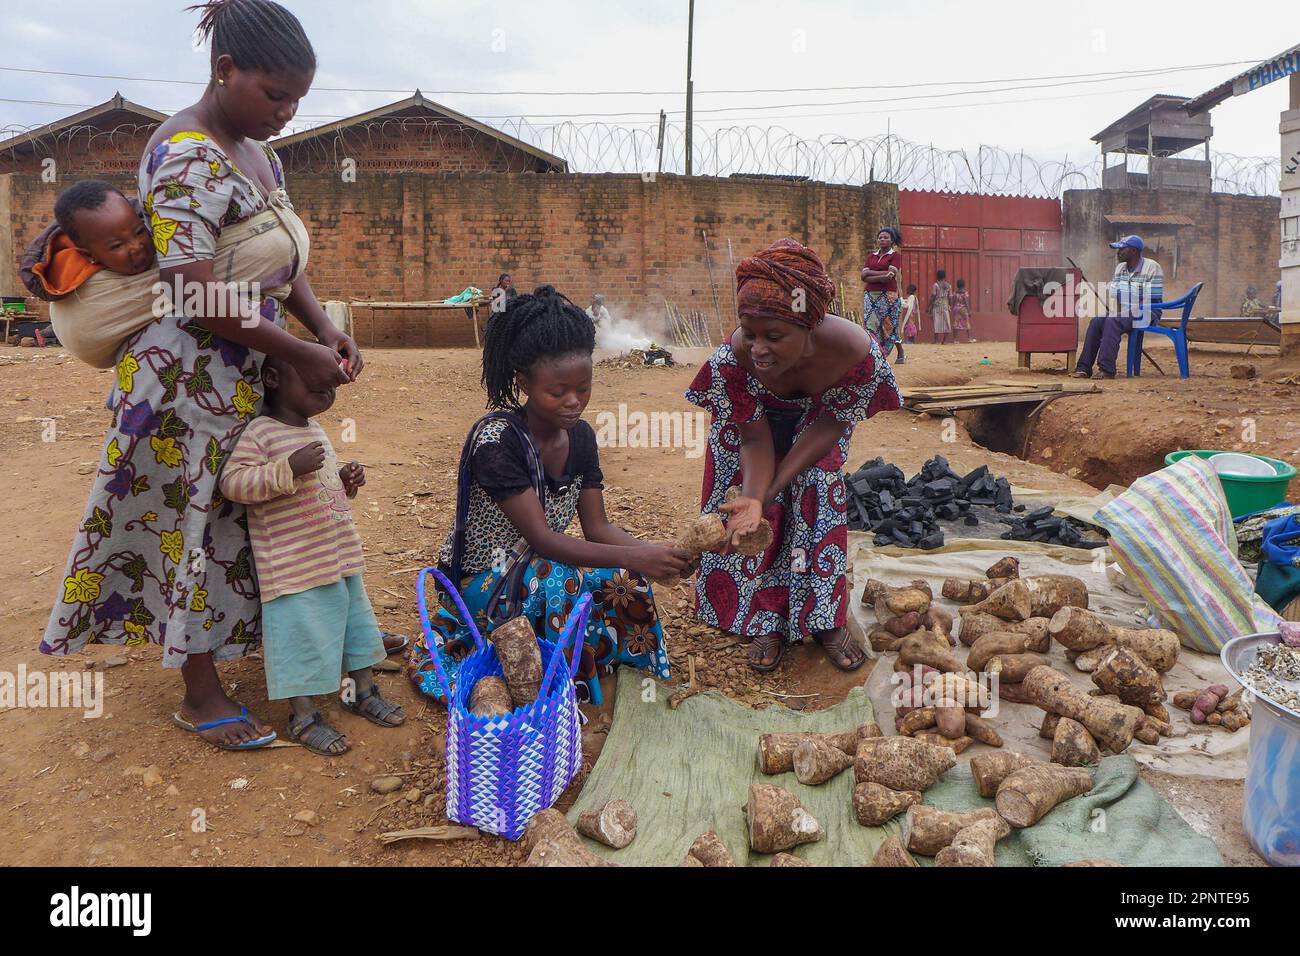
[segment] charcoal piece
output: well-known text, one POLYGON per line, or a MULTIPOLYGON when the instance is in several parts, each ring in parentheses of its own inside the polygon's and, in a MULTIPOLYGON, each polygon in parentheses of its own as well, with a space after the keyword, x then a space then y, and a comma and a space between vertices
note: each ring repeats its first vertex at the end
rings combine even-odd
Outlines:
POLYGON ((1008 531, 1009 532, 1003 532, 1000 536, 1001 539, 1013 539, 1012 532, 1008 531))
POLYGON ((942 519, 951 521, 957 519, 961 513, 955 503, 949 503, 942 505, 936 509, 937 515, 942 519))
POLYGON ((1048 517, 1052 514, 1054 509, 1050 506, 1043 506, 1025 514, 1025 521, 1030 522, 1037 521, 1048 517))
POLYGON ((942 531, 934 531, 918 540, 915 546, 926 551, 943 546, 944 538, 942 531))
MULTIPOLYGON (((964 519, 964 524, 968 526, 978 526, 979 522, 978 518, 976 516, 967 514, 964 519)), ((1006 537, 1005 533, 1002 537, 1006 537)))
POLYGON ((886 535, 877 535, 873 541, 873 545, 877 547, 881 547, 889 545, 893 543, 892 538, 886 535))
POLYGON ((1035 542, 1045 542, 1054 536, 1051 531, 1039 530, 1030 535, 1028 540, 1035 542))
POLYGON ((873 484, 869 481, 862 478, 855 477, 850 480, 851 489, 855 495, 866 496, 874 493, 875 489, 873 484))
POLYGON ((925 531, 923 523, 919 521, 912 521, 908 528, 908 532, 911 536, 916 537, 922 535, 925 531))
POLYGON ((906 547, 911 547, 911 538, 900 529, 894 529, 891 534, 893 541, 906 547))
POLYGON ((1011 510, 1007 504, 1002 503, 995 505, 995 510, 1001 514, 1009 514, 1011 510))
POLYGON ((883 510, 888 511, 893 510, 897 505, 894 497, 888 490, 882 490, 878 496, 879 505, 883 510))
POLYGON ((1015 504, 1012 510, 1018 513, 1024 512, 1026 506, 1023 504, 1015 504))
POLYGON ((996 481, 995 503, 999 505, 1005 504, 1009 509, 1013 502, 1012 495, 1009 483, 1005 478, 1001 478, 996 481))

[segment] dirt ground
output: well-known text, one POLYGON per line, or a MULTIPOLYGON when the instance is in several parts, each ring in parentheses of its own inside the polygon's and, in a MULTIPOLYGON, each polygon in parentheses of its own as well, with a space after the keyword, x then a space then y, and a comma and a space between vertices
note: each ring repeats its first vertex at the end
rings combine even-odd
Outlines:
MULTIPOLYGON (((414 840, 382 846, 380 832, 444 823, 443 709, 420 698, 402 673, 380 673, 384 693, 404 704, 410 720, 400 729, 384 730, 330 708, 354 746, 346 756, 326 760, 293 745, 248 753, 220 753, 170 724, 181 695, 179 673, 161 669, 156 647, 128 651, 129 664, 105 670, 106 704, 102 719, 85 720, 79 711, 10 708, 0 715, 0 863, 62 865, 515 865, 524 858, 520 847, 490 836, 447 843, 414 840), (369 780, 382 773, 401 773, 407 788, 388 798, 370 792, 369 780)), ((910 472, 939 452, 959 470, 985 462, 1017 484, 1075 493, 1147 472, 1176 447, 1236 447, 1243 417, 1254 419, 1256 450, 1286 458, 1300 454, 1289 401, 1296 388, 1228 377, 1240 355, 1193 353, 1194 379, 1187 384, 1149 372, 1140 382, 1107 382, 1104 394, 1058 401, 1046 409, 1031 439, 1029 462, 977 446, 963 428, 951 444, 941 441, 941 421, 901 412, 879 416, 856 430, 850 466, 881 454, 910 472)), ((353 504, 367 550, 368 590, 385 627, 410 634, 418 627, 414 597, 415 571, 432 561, 449 525, 457 455, 469 424, 482 412, 478 357, 473 351, 373 350, 360 384, 346 389, 322 420, 342 455, 365 463, 369 481, 353 504), (355 445, 339 441, 345 420, 355 421, 355 445)), ((121 647, 92 647, 72 658, 47 658, 36 652, 110 418, 103 405, 113 373, 90 370, 57 351, 0 347, 0 496, 9 506, 0 548, 0 669, 77 670, 124 652, 121 647), (57 440, 42 441, 43 421, 56 420, 57 440)), ((829 705, 867 675, 836 673, 814 649, 791 652, 774 675, 754 675, 735 639, 690 621, 688 584, 657 589, 674 672, 681 675, 690 654, 703 681, 754 707, 774 701, 813 707, 829 705)), ((680 448, 606 448, 601 451, 611 515, 635 533, 663 537, 697 505, 704 462, 680 448)), ((1240 833, 1241 783, 1178 778, 1142 771, 1196 829, 1214 839, 1229 865, 1261 865, 1240 833)), ((1061 371, 1017 372, 1011 344, 915 346, 897 372, 902 384, 956 384, 1024 374, 1041 381, 1061 371)), ((696 366, 655 369, 601 365, 587 419, 624 401, 632 411, 693 411, 681 395, 696 366)), ((288 706, 267 703, 259 656, 220 668, 234 695, 284 732, 288 706)), ((588 770, 608 730, 608 703, 583 734, 588 770)))

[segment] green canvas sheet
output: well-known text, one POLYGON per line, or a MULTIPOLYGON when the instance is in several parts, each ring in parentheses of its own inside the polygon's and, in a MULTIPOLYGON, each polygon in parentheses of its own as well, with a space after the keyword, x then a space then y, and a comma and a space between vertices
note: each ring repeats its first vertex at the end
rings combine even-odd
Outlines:
MULTIPOLYGON (((792 851, 815 865, 859 866, 867 864, 887 836, 901 832, 902 817, 882 828, 860 826, 852 811, 853 776, 850 769, 819 787, 803 786, 790 774, 766 776, 757 767, 757 737, 770 732, 846 730, 872 719, 872 707, 863 689, 855 687, 841 704, 808 714, 779 705, 755 711, 712 691, 688 699, 674 712, 666 705, 672 688, 642 682, 644 676, 625 667, 619 674, 614 719, 603 750, 568 818, 573 822, 581 812, 617 798, 629 801, 638 812, 638 833, 632 845, 618 852, 586 840, 591 850, 625 866, 677 866, 700 833, 715 829, 740 865, 767 866, 770 856, 749 853, 742 808, 751 782, 769 782, 791 789, 826 830, 826 838, 792 851)), ((1121 754, 1101 761, 1093 792, 1062 804, 1033 827, 1014 832, 998 844, 997 862, 999 866, 1056 865, 1087 858, 1102 858, 1133 866, 1222 865, 1213 841, 1194 832, 1164 799, 1139 778, 1135 761, 1121 754)), ((979 796, 967 768, 960 764, 926 793, 925 802, 949 810, 993 805, 979 796)))

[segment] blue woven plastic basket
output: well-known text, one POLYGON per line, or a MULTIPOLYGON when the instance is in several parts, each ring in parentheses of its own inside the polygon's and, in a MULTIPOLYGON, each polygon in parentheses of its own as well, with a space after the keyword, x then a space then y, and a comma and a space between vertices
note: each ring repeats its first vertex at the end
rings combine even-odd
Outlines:
POLYGON ((482 677, 503 675, 496 648, 484 640, 456 587, 436 567, 421 570, 417 583, 418 611, 438 680, 448 707, 446 758, 447 779, 446 810, 448 819, 514 840, 519 838, 534 815, 553 805, 581 768, 581 742, 577 701, 572 680, 582 656, 575 648, 572 667, 562 666, 566 646, 582 641, 593 598, 585 594, 571 613, 557 644, 539 639, 544 675, 537 700, 504 716, 484 717, 469 713, 468 704, 473 685, 482 677), (461 663, 454 688, 441 665, 430 623, 425 592, 428 575, 432 574, 450 597, 474 638, 476 649, 461 663))

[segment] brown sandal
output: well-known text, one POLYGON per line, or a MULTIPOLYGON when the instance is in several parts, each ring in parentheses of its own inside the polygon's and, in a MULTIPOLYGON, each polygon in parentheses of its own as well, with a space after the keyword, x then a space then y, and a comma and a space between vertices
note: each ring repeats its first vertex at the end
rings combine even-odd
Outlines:
POLYGON ((829 661, 837 668, 845 672, 854 671, 867 661, 866 652, 852 636, 845 626, 815 634, 814 639, 825 649, 829 661))
POLYGON ((773 671, 778 667, 784 654, 785 642, 780 634, 771 633, 754 637, 749 645, 749 653, 748 658, 749 666, 758 672, 765 673, 773 671), (775 650, 777 655, 768 663, 762 663, 775 650))

